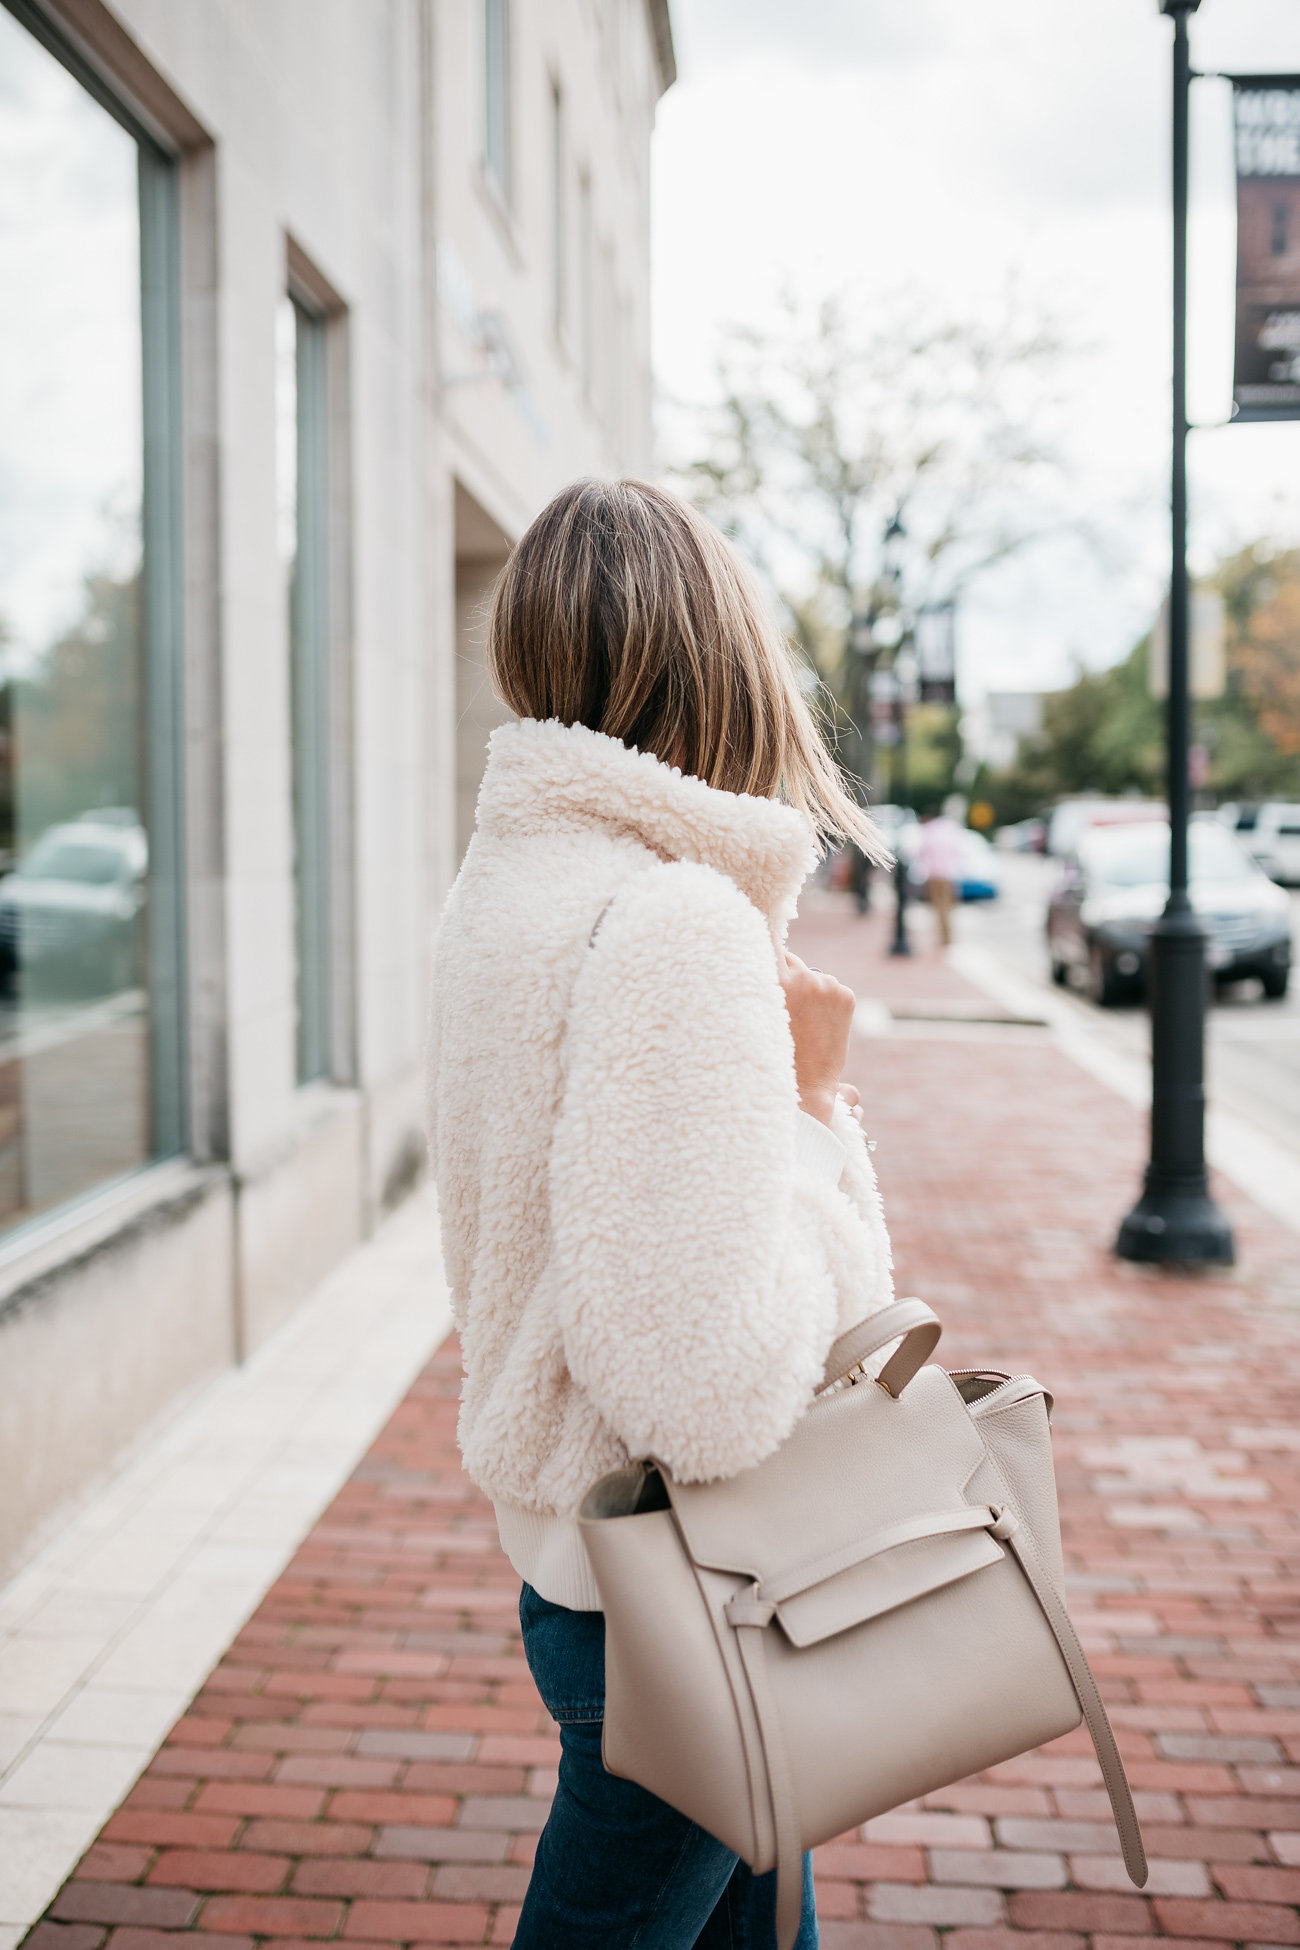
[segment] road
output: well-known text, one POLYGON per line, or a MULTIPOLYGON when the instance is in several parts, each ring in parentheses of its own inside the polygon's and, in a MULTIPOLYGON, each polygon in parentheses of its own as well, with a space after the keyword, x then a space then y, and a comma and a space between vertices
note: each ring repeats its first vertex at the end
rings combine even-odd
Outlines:
MULTIPOLYGON (((1221 991, 1207 1021, 1207 1087, 1212 1105, 1232 1112, 1300 1154, 1300 968, 1287 998, 1279 1003, 1263 1001, 1256 981, 1241 982, 1221 991)), ((1038 856, 1002 855, 1003 891, 998 901, 964 907, 959 917, 958 940, 989 953, 1020 976, 1051 990, 1044 938, 1044 918, 1049 892, 1058 871, 1056 863, 1038 856)), ((1141 1005, 1104 1010, 1072 994, 1067 1003, 1094 1032, 1130 1055, 1145 1055, 1149 1047, 1149 1022, 1141 1005)), ((1300 893, 1291 893, 1295 936, 1300 945, 1300 893)))

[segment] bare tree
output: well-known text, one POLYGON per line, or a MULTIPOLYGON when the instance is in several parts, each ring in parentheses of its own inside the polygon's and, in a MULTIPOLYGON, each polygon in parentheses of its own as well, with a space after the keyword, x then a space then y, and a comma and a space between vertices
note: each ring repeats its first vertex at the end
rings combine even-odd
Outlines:
POLYGON ((1055 424, 1066 345, 1044 310, 1011 286, 996 303, 962 310, 911 292, 878 301, 864 317, 844 298, 827 300, 811 316, 789 298, 771 331, 734 327, 725 336, 719 362, 720 398, 693 420, 694 455, 674 470, 686 491, 739 540, 764 569, 785 609, 789 626, 839 719, 854 726, 859 772, 868 770, 870 724, 866 690, 886 616, 957 598, 974 578, 1039 536, 1057 530, 1055 424))

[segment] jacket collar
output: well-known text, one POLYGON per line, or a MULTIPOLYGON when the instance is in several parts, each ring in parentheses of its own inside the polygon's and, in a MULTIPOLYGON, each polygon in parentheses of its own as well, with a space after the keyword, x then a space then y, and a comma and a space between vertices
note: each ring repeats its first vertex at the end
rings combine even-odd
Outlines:
POLYGON ((808 822, 797 810, 768 799, 722 791, 587 727, 525 719, 494 730, 478 804, 478 828, 486 834, 532 836, 558 825, 596 827, 635 838, 665 858, 702 863, 726 874, 778 928, 792 917, 800 887, 817 858, 817 844, 808 822))

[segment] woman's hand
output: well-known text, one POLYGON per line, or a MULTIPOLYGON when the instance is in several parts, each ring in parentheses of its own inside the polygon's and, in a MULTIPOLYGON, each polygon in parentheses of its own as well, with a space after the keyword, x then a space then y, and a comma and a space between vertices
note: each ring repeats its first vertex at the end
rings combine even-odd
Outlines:
POLYGON ((838 1086, 837 1095, 845 1104, 853 1120, 861 1127, 863 1122, 863 1111, 861 1105, 860 1092, 853 1086, 842 1081, 838 1086))
POLYGON ((779 953, 779 969, 794 1045, 796 1080, 801 1109, 828 1126, 846 1058, 855 1004, 853 992, 825 973, 811 969, 797 957, 786 952, 779 953))

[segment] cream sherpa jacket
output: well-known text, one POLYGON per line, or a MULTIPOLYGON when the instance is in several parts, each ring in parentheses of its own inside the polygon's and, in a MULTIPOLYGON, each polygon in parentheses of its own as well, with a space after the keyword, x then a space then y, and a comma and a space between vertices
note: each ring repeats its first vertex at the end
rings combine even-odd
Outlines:
POLYGON ((586 728, 525 720, 493 734, 474 838, 441 920, 431 1034, 430 1123, 446 1264, 466 1364, 459 1432, 469 1474, 494 1499, 503 1545, 518 1571, 554 1603, 600 1607, 573 1514, 589 1484, 630 1457, 654 1455, 685 1480, 732 1475, 775 1450, 809 1402, 833 1337, 892 1298, 889 1246, 868 1154, 856 1123, 837 1106, 833 1138, 798 1109, 792 1042, 774 955, 816 851, 803 816, 774 802, 721 792, 586 728))

